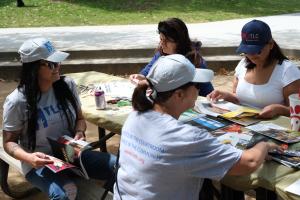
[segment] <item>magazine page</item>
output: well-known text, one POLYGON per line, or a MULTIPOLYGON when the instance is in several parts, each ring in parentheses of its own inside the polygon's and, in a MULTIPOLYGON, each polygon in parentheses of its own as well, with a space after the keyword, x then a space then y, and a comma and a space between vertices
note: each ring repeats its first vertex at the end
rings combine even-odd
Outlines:
POLYGON ((183 112, 180 116, 178 120, 184 122, 189 121, 193 119, 198 117, 200 114, 201 116, 201 114, 192 109, 188 109, 187 111, 183 112))
POLYGON ((286 192, 289 192, 294 194, 300 196, 300 179, 299 179, 287 187, 285 189, 286 192))
POLYGON ((222 128, 231 124, 233 123, 229 121, 224 119, 215 117, 202 114, 201 113, 198 117, 186 122, 187 123, 197 127, 206 129, 208 131, 213 131, 222 128))
POLYGON ((50 169, 52 172, 57 173, 66 169, 75 168, 76 168, 76 166, 69 163, 67 163, 57 158, 50 156, 48 156, 51 161, 52 159, 53 163, 51 164, 47 164, 46 167, 50 169))
POLYGON ((136 86, 128 80, 121 80, 119 81, 112 81, 104 83, 97 85, 97 87, 102 89, 104 91, 105 95, 110 97, 113 98, 122 99, 131 100, 133 92, 136 86))
POLYGON ((296 157, 288 156, 277 154, 271 154, 273 153, 270 154, 272 159, 286 166, 290 167, 299 168, 300 166, 300 157, 296 157))
MULTIPOLYGON (((65 135, 56 140, 54 140, 50 138, 47 138, 51 146, 53 154, 58 160, 62 160, 65 164, 64 165, 70 164, 70 165, 75 167, 69 167, 72 171, 79 175, 85 177, 83 178, 89 179, 88 175, 81 160, 81 156, 82 152, 86 150, 91 148, 91 147, 88 142, 81 140, 75 140, 72 138, 66 135, 65 135)), ((50 166, 53 167, 55 166, 50 166)))
POLYGON ((257 113, 261 112, 257 109, 244 106, 237 105, 230 102, 224 101, 225 100, 215 102, 211 102, 206 99, 201 99, 196 100, 195 106, 195 110, 201 113, 216 117, 222 117, 236 123, 246 126, 247 126, 258 122, 262 120, 254 118, 259 114, 257 113))
POLYGON ((195 103, 195 110, 201 113, 212 116, 216 117, 222 114, 229 112, 230 110, 223 107, 220 107, 220 108, 213 105, 210 101, 202 99, 198 99, 195 103))
POLYGON ((286 143, 293 143, 298 142, 300 141, 300 137, 299 132, 294 132, 283 127, 275 124, 273 123, 266 123, 262 124, 257 124, 245 127, 258 133, 262 134, 266 136, 280 141, 286 143))
POLYGON ((217 130, 210 133, 217 138, 219 142, 225 144, 231 144, 229 145, 235 146, 241 149, 246 149, 248 144, 251 140, 253 136, 252 132, 251 131, 242 129, 242 126, 237 124, 233 124, 228 126, 217 130))

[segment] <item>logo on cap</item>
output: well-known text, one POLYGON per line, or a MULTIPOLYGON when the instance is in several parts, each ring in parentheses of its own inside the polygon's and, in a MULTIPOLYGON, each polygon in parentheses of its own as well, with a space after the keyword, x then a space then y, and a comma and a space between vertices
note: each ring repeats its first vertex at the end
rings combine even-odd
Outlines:
POLYGON ((259 34, 257 33, 251 33, 243 32, 242 35, 242 40, 247 41, 260 41, 259 34))
POLYGON ((54 51, 54 48, 50 42, 51 41, 46 41, 48 42, 44 43, 44 45, 48 51, 50 53, 54 51))

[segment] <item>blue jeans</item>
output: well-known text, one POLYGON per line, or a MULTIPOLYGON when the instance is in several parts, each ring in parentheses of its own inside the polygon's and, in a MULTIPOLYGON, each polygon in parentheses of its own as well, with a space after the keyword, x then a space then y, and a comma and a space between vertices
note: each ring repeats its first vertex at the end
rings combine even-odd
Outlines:
MULTIPOLYGON (((69 199, 69 195, 73 195, 74 193, 70 194, 70 191, 75 193, 77 189, 73 180, 74 174, 69 170, 65 170, 58 173, 53 173, 49 168, 44 167, 37 169, 33 169, 26 174, 25 178, 32 184, 43 192, 48 194, 50 200, 65 200, 69 199)), ((114 174, 113 169, 116 161, 116 157, 110 154, 96 151, 84 151, 81 156, 82 161, 87 172, 90 178, 94 179, 103 180, 108 180, 112 178, 114 174)))

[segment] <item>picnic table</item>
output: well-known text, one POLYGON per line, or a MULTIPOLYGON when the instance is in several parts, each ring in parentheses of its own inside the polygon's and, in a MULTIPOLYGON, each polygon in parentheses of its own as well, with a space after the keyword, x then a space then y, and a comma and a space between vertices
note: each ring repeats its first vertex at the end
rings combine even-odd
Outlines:
MULTIPOLYGON (((274 199, 274 192, 284 200, 295 199, 300 199, 299 196, 288 194, 283 189, 294 181, 300 178, 300 172, 292 168, 287 167, 274 161, 266 161, 261 167, 251 174, 247 176, 225 176, 221 181, 222 184, 239 191, 246 191, 251 189, 255 189, 260 192, 260 196, 256 199, 274 199)), ((118 107, 115 105, 108 105, 108 108, 104 110, 96 110, 94 97, 90 95, 86 95, 84 96, 80 95, 82 106, 82 110, 86 120, 98 126, 100 130, 107 130, 119 134, 121 133, 121 129, 128 115, 132 109, 131 106, 118 107)), ((67 75, 74 79, 75 82, 79 85, 85 85, 118 80, 124 80, 124 78, 114 76, 98 72, 90 71, 91 72, 72 73, 67 75)), ((277 119, 264 122, 271 122, 284 127, 289 127, 290 123, 289 118, 285 117, 278 117, 277 119)), ((290 147, 300 149, 300 143, 296 143, 290 147)))

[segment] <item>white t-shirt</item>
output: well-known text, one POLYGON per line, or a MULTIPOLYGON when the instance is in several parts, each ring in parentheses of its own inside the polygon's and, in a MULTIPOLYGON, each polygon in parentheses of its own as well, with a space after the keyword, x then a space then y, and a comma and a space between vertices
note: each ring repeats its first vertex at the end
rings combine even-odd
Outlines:
MULTIPOLYGON (((68 129, 68 125, 67 120, 55 97, 53 87, 50 90, 42 94, 40 101, 38 103, 38 125, 36 133, 36 145, 35 152, 42 152, 51 155, 52 153, 51 147, 48 142, 47 137, 54 139, 58 139, 61 135, 67 135, 72 136, 68 129)), ((16 88, 11 94, 7 96, 3 106, 3 130, 10 131, 15 131, 22 130, 23 137, 22 138, 21 144, 24 149, 26 149, 27 139, 26 133, 28 124, 28 118, 27 114, 28 112, 26 99, 23 93, 16 88)), ((79 106, 80 102, 76 89, 76 86, 73 80, 66 77, 65 81, 69 86, 75 97, 79 106)), ((26 163, 22 163, 22 170, 24 174, 28 173, 32 167, 26 163)), ((70 103, 70 108, 72 112, 73 118, 75 119, 75 112, 70 103)), ((74 121, 75 126, 75 120, 74 121)))
POLYGON ((238 83, 237 87, 236 92, 237 97, 241 104, 262 109, 266 106, 272 104, 280 104, 284 105, 283 88, 293 82, 300 79, 300 70, 292 62, 288 60, 284 60, 281 65, 277 64, 275 67, 269 80, 266 84, 259 85, 251 84, 245 80, 245 75, 247 71, 246 67, 246 59, 242 59, 237 66, 235 70, 235 75, 238 79, 238 83))
POLYGON ((120 158, 119 162, 120 166, 117 177, 119 193, 115 184, 114 193, 114 199, 118 200, 120 191, 123 200, 142 200, 161 200, 165 199, 180 200, 184 199, 189 200, 198 199, 203 180, 204 178, 217 179, 221 179, 227 172, 240 158, 242 151, 235 148, 229 145, 224 145, 220 143, 205 130, 183 123, 166 114, 162 114, 154 111, 150 111, 143 113, 133 111, 126 120, 122 130, 120 146, 120 158))

